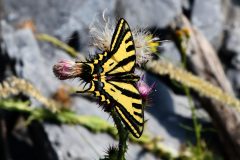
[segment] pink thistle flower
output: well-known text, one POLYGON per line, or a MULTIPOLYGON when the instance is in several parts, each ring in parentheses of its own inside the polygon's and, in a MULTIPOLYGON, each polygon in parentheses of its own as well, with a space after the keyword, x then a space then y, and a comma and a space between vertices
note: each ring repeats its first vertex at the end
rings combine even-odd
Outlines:
POLYGON ((56 64, 53 66, 53 71, 56 77, 57 77, 61 80, 69 79, 77 77, 82 73, 82 70, 81 63, 76 63, 72 61, 68 60, 62 60, 60 61, 56 64))
POLYGON ((155 83, 154 83, 150 86, 148 86, 142 79, 137 82, 137 87, 141 96, 143 99, 143 100, 147 100, 147 99, 149 95, 152 91, 155 86, 155 83))

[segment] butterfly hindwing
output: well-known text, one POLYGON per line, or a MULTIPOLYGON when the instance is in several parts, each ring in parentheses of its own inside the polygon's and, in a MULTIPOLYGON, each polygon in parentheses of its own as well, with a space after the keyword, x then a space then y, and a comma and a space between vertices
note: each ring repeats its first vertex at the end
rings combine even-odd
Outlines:
POLYGON ((115 108, 120 117, 124 123, 131 132, 135 137, 140 137, 142 133, 143 129, 144 121, 144 116, 142 104, 142 100, 136 87, 131 83, 122 82, 108 81, 102 81, 103 83, 103 92, 100 94, 106 95, 110 101, 112 105, 114 105, 115 108))
POLYGON ((141 105, 142 103, 142 101, 140 95, 139 96, 138 91, 133 84, 129 83, 121 82, 107 82, 105 83, 103 88, 105 92, 110 95, 112 100, 120 107, 122 107, 126 110, 130 117, 132 117, 139 125, 143 124, 143 117, 138 115, 142 115, 142 108, 136 108, 132 105, 134 104, 138 104, 141 105))
POLYGON ((142 133, 143 129, 144 121, 144 114, 142 104, 142 100, 136 87, 132 83, 109 81, 101 80, 103 81, 93 81, 91 82, 91 86, 88 91, 88 92, 92 93, 97 97, 99 98, 101 102, 106 104, 109 106, 115 107, 115 109, 126 126, 135 137, 140 137, 142 133))

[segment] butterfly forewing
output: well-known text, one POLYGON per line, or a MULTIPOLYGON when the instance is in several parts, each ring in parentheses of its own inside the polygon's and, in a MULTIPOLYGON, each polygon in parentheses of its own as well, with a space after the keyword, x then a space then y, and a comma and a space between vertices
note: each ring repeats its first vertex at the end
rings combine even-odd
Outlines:
POLYGON ((125 20, 124 19, 120 19, 117 25, 114 33, 113 36, 111 44, 111 49, 109 53, 108 54, 109 59, 103 64, 104 72, 109 75, 111 74, 120 73, 124 73, 124 74, 128 73, 132 73, 134 69, 136 59, 134 43, 131 31, 129 26, 125 20))

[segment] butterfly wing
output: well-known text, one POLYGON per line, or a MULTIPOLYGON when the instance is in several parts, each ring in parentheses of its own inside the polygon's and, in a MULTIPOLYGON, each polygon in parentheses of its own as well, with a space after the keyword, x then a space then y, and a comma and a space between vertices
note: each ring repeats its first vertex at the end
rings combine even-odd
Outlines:
POLYGON ((122 82, 110 81, 104 81, 103 84, 104 84, 103 89, 105 93, 103 94, 109 99, 111 103, 115 108, 121 119, 124 123, 125 125, 136 138, 140 137, 142 133, 143 129, 144 121, 144 115, 143 111, 142 100, 136 87, 131 83, 122 82))
POLYGON ((113 106, 126 126, 135 137, 139 138, 142 134, 144 122, 144 115, 143 111, 142 100, 138 90, 135 86, 135 83, 136 76, 133 74, 136 61, 135 49, 134 44, 133 37, 128 24, 124 19, 120 19, 115 29, 111 43, 110 52, 104 52, 100 54, 92 61, 93 65, 92 67, 93 73, 98 74, 103 76, 98 80, 92 80, 90 86, 90 87, 87 91, 92 93, 99 98, 101 102, 108 104, 109 106, 113 106), (112 77, 109 79, 106 77, 112 77), (135 78, 129 78, 134 76, 135 78))
POLYGON ((129 26, 124 19, 120 19, 116 27, 112 40, 110 49, 111 49, 107 56, 110 58, 102 64, 103 70, 106 76, 115 77, 110 80, 101 80, 104 85, 103 89, 108 98, 114 105, 117 112, 122 120, 126 126, 131 132, 135 137, 140 137, 142 133, 143 129, 144 121, 144 115, 143 111, 142 100, 138 90, 135 86, 135 83, 133 79, 126 82, 122 76, 130 74, 133 74, 136 61, 136 56, 134 43, 132 34, 129 26), (118 79, 119 75, 121 77, 118 79))
POLYGON ((110 48, 110 52, 106 53, 104 53, 105 57, 106 57, 102 66, 103 66, 103 72, 107 75, 116 75, 129 73, 133 73, 136 59, 134 43, 132 34, 130 30, 130 28, 128 24, 124 19, 120 19, 117 25, 113 35, 110 48))
POLYGON ((104 81, 106 80, 98 81, 93 81, 95 80, 91 81, 91 86, 88 91, 89 93, 93 93, 96 97, 98 97, 101 102, 107 104, 107 106, 113 106, 126 126, 133 135, 134 136, 138 138, 142 135, 144 123, 144 115, 142 103, 142 100, 137 89, 133 83, 134 82, 127 82, 129 83, 118 81, 104 81))

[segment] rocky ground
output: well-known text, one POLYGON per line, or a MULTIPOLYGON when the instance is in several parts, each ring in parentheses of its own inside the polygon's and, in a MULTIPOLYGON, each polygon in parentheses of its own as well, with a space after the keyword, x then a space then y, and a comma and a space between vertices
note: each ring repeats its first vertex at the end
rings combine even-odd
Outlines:
MULTIPOLYGON (((152 29, 153 33, 158 35, 162 40, 169 40, 162 43, 162 55, 176 64, 180 63, 181 56, 176 46, 168 37, 166 29, 175 18, 181 14, 185 14, 194 26, 198 28, 205 36, 217 52, 223 64, 226 73, 232 85, 236 95, 240 97, 240 3, 236 0, 210 0, 206 1, 200 0, 183 0, 179 1, 171 0, 153 0, 149 1, 139 0, 110 0, 112 1, 84 0, 57 0, 59 1, 47 0, 35 1, 29 0, 2 0, 2 5, 4 9, 3 19, 1 20, 2 40, 0 56, 0 78, 2 80, 11 75, 16 75, 28 80, 33 84, 47 97, 51 97, 62 84, 66 84, 74 86, 78 85, 77 80, 64 82, 58 80, 54 75, 52 71, 52 67, 59 59, 73 59, 61 50, 49 44, 37 41, 32 31, 28 29, 23 29, 19 27, 22 22, 28 20, 34 21, 38 33, 46 33, 66 42, 73 33, 77 33, 79 39, 77 42, 77 49, 82 53, 89 54, 89 26, 105 12, 106 16, 115 19, 119 17, 124 17, 128 22, 132 28, 137 27, 152 29)), ((10 159, 17 160, 39 159, 52 160, 57 160, 97 159, 103 156, 106 149, 110 144, 118 144, 107 134, 103 133, 95 134, 81 126, 58 125, 46 123, 31 124, 28 130, 16 129, 7 138, 8 152, 10 159)), ((172 154, 178 154, 184 143, 190 142, 194 142, 194 133, 181 127, 180 124, 188 125, 192 125, 192 119, 187 98, 181 93, 175 92, 174 88, 166 83, 164 77, 161 79, 149 74, 146 81, 150 84, 156 81, 156 87, 151 96, 151 107, 146 109, 147 124, 145 130, 155 136, 161 136, 163 139, 161 143, 172 154)), ((77 113, 85 115, 97 115, 112 123, 109 115, 101 110, 95 102, 91 102, 82 96, 72 97, 72 107, 77 113)), ((149 153, 142 150, 141 145, 129 144, 129 149, 127 153, 127 159, 158 159, 149 153)), ((198 109, 198 116, 204 127, 212 127, 210 119, 203 109, 198 109)), ((213 145, 216 150, 221 151, 216 133, 211 133, 202 134, 213 145)), ((16 113, 7 113, 7 119, 16 118, 16 113)), ((38 105, 37 101, 32 103, 38 105)))

